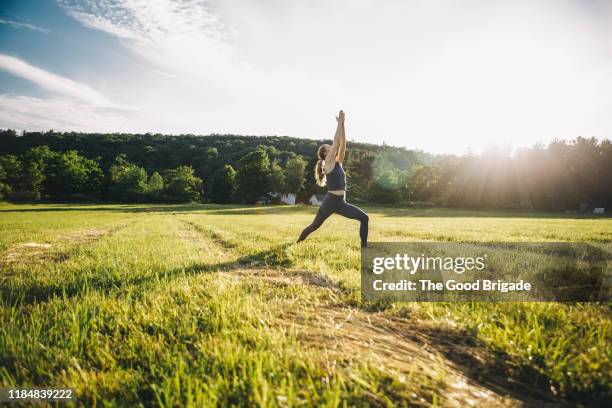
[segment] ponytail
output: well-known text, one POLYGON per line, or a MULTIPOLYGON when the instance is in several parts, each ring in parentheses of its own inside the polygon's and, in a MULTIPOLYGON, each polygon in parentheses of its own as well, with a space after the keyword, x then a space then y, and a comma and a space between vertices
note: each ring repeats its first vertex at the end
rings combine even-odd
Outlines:
POLYGON ((321 159, 319 159, 315 167, 315 176, 316 184, 322 187, 326 185, 326 178, 324 170, 324 161, 321 159))

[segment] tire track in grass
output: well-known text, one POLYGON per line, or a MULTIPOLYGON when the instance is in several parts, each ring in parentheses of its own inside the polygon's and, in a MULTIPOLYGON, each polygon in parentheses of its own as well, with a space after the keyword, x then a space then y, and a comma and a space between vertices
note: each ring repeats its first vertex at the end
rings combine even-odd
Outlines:
POLYGON ((246 266, 285 266, 289 263, 283 245, 267 251, 262 251, 254 253, 246 251, 235 242, 222 233, 209 226, 204 226, 188 220, 181 220, 187 235, 185 237, 190 240, 197 241, 204 239, 205 245, 215 255, 215 258, 219 261, 213 264, 209 264, 207 269, 215 269, 215 265, 220 270, 235 269, 246 266))
POLYGON ((219 234, 212 230, 210 230, 199 225, 192 221, 186 220, 180 220, 179 225, 179 236, 197 249, 203 251, 207 251, 213 254, 216 259, 223 260, 227 260, 229 257, 232 249, 236 248, 236 246, 221 238, 219 234))
POLYGON ((191 221, 183 221, 184 224, 188 225, 191 229, 196 231, 200 234, 206 238, 210 239, 215 245, 226 250, 232 250, 238 247, 235 243, 214 229, 209 227, 205 227, 201 225, 191 221))
MULTIPOLYGON (((300 340, 305 344, 324 349, 335 361, 348 357, 362 361, 402 383, 417 382, 423 385, 422 393, 426 395, 431 394, 435 391, 444 396, 444 406, 453 406, 517 405, 486 388, 472 384, 445 363, 444 359, 424 344, 401 334, 416 329, 407 324, 389 320, 381 313, 372 313, 332 304, 322 304, 307 312, 289 313, 284 317, 291 320, 293 324, 301 328, 300 340)), ((433 402, 421 396, 415 396, 416 402, 424 404, 433 402)))
POLYGON ((111 237, 132 225, 135 221, 133 221, 106 228, 87 229, 70 232, 62 235, 58 235, 52 240, 42 243, 26 243, 14 244, 0 255, 0 299, 7 302, 18 303, 24 305, 45 302, 53 297, 60 296, 72 297, 81 292, 80 282, 55 280, 48 282, 37 281, 32 274, 42 267, 46 270, 50 270, 56 265, 67 261, 80 250, 104 238, 111 237))
POLYGON ((11 265, 30 263, 61 262, 67 260, 70 256, 72 251, 81 246, 98 241, 104 237, 111 236, 124 229, 130 224, 126 223, 118 226, 107 228, 99 228, 80 230, 58 236, 53 241, 20 243, 12 245, 0 254, 0 267, 10 269, 11 265))

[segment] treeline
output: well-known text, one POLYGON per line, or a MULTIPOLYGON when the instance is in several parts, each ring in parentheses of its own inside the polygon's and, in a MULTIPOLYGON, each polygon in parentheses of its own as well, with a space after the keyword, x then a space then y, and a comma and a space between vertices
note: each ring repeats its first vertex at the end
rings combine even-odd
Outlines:
POLYGON ((512 156, 508 149, 490 148, 479 155, 453 156, 442 157, 434 163, 418 167, 407 185, 408 198, 431 201, 439 205, 451 207, 524 209, 533 210, 589 210, 595 207, 612 208, 612 142, 606 139, 601 142, 594 138, 578 138, 570 142, 556 140, 545 146, 541 145, 517 150, 512 156))
POLYGON ((53 151, 47 146, 39 146, 30 149, 20 156, 10 155, 0 155, 0 195, 18 201, 35 201, 44 198, 52 198, 64 200, 86 200, 106 198, 117 201, 138 202, 150 201, 187 202, 200 200, 202 180, 194 175, 193 169, 188 166, 182 166, 159 173, 155 171, 149 176, 143 168, 128 161, 124 155, 117 156, 106 175, 100 166, 98 159, 90 159, 73 150, 62 152, 53 151))
MULTIPOLYGON (((135 202, 152 201, 198 201, 224 203, 240 202, 249 203, 267 199, 279 200, 268 195, 272 192, 297 194, 298 201, 307 201, 312 194, 324 193, 326 189, 316 186, 313 176, 317 146, 325 141, 282 137, 266 137, 223 135, 198 136, 190 135, 173 136, 145 134, 96 134, 41 132, 27 132, 19 135, 13 130, 0 131, 0 181, 3 185, 3 197, 13 200, 55 199, 60 200, 101 200, 135 202), (68 172, 62 158, 70 155, 71 170, 79 174, 79 183, 69 183, 70 177, 61 174, 68 172), (62 190, 54 185, 57 180, 67 180, 62 190)), ((434 156, 401 148, 358 143, 350 143, 345 165, 350 171, 348 177, 354 179, 353 198, 364 201, 378 201, 375 193, 367 179, 370 169, 361 168, 361 161, 383 153, 393 156, 405 172, 413 163, 430 161, 434 156)))
MULTIPOLYGON (((73 150, 58 153, 45 145, 31 148, 18 157, 12 154, 0 156, 0 196, 19 201, 36 201, 42 198, 66 200, 82 200, 103 199, 128 202, 197 202, 203 200, 204 182, 189 164, 149 174, 143 167, 129 161, 125 154, 118 154, 105 172, 100 165, 100 158, 90 159, 73 150)), ((303 190, 306 162, 299 156, 289 158, 284 168, 276 162, 270 162, 267 152, 261 147, 241 158, 238 172, 229 164, 216 169, 209 184, 208 200, 219 203, 243 202, 250 203, 267 198, 269 191, 280 193, 303 190)))
MULTIPOLYGON (((9 199, 102 200, 136 202, 179 202, 196 201, 226 203, 236 202, 251 203, 267 198, 270 192, 297 194, 298 201, 307 201, 312 194, 326 192, 314 183, 313 173, 318 145, 325 141, 272 136, 267 137, 224 135, 197 136, 193 135, 170 136, 155 134, 95 134, 44 132, 28 132, 18 136, 13 130, 0 131, 0 194, 9 199)), ((561 210, 598 206, 612 208, 612 147, 609 140, 598 141, 593 138, 578 138, 570 142, 556 141, 548 145, 518 150, 512 156, 508 150, 488 149, 479 155, 433 155, 403 148, 349 142, 345 164, 350 200, 401 205, 440 205, 452 207, 489 208, 515 208, 545 210, 561 210)))

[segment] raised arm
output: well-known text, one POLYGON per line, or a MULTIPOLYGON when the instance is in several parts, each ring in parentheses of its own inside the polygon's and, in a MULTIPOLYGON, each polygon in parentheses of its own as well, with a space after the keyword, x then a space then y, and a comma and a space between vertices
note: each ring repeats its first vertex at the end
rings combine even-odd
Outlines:
POLYGON ((338 151, 336 157, 336 161, 343 163, 344 157, 345 159, 346 145, 346 139, 344 121, 344 114, 342 111, 342 119, 340 127, 341 127, 340 137, 339 142, 338 151))
POLYGON ((337 126, 333 142, 324 162, 325 170, 327 172, 331 171, 335 165, 336 158, 338 153, 341 142, 342 136, 344 129, 344 112, 340 110, 337 120, 337 126))

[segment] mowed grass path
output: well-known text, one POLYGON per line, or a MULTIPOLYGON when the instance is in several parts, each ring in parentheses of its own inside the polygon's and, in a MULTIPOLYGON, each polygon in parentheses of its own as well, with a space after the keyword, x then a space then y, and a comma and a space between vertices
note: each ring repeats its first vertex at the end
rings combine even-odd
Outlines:
MULTIPOLYGON (((590 406, 605 405, 612 395, 611 304, 499 303, 445 303, 363 304, 360 299, 358 224, 335 216, 301 245, 292 244, 303 227, 311 221, 315 210, 308 207, 257 207, 197 205, 85 205, 0 205, 0 210, 0 386, 69 386, 77 389, 78 405, 213 406, 244 405, 271 406, 392 406, 482 406, 557 403, 580 403, 590 406)), ((591 241, 609 248, 612 241, 612 220, 494 212, 369 208, 372 241, 591 241)))

